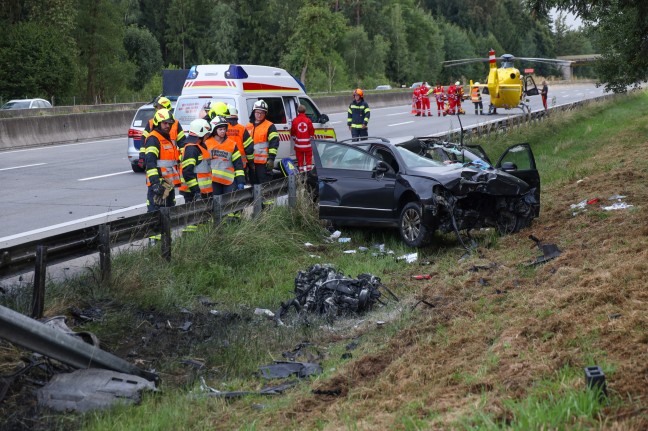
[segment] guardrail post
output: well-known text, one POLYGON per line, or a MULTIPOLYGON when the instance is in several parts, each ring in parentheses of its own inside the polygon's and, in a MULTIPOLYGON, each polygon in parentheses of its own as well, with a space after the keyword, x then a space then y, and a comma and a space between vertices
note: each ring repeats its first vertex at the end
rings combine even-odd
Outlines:
POLYGON ((220 195, 217 195, 213 196, 213 205, 214 225, 217 226, 222 222, 223 218, 223 211, 222 196, 220 195))
POLYGON ((297 204, 297 175, 289 175, 288 178, 288 204, 290 208, 295 208, 297 204))
POLYGON ((259 184, 255 184, 253 187, 253 217, 257 217, 261 213, 263 206, 263 201, 262 186, 259 184))
POLYGON ((111 281, 111 260, 110 237, 110 226, 106 224, 99 225, 99 250, 100 272, 100 277, 102 284, 111 281))
POLYGON ((162 256, 165 260, 170 261, 171 259, 171 226, 170 207, 161 207, 159 211, 160 213, 161 242, 161 246, 162 256))
POLYGON ((32 310, 31 317, 35 319, 39 319, 43 316, 45 292, 46 271, 47 265, 46 261, 47 251, 47 246, 38 245, 36 249, 36 255, 34 277, 34 282, 32 298, 32 310))

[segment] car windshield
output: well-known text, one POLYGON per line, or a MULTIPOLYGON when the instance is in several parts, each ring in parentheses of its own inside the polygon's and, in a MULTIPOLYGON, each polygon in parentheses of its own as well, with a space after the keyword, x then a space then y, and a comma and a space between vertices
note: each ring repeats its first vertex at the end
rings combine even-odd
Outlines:
POLYGON ((29 109, 30 105, 30 101, 17 101, 13 102, 9 102, 5 104, 2 108, 3 109, 29 109))
POLYGON ((466 149, 463 149, 463 155, 459 145, 453 144, 446 144, 425 142, 415 139, 396 147, 403 158, 409 167, 435 167, 446 166, 454 164, 473 163, 485 168, 491 167, 484 161, 477 155, 466 149))

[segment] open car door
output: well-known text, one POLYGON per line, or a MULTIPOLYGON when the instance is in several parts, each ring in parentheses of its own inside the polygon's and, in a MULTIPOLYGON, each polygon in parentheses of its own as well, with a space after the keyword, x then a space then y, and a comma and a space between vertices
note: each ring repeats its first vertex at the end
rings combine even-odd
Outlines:
MULTIPOLYGON (((528 143, 521 143, 509 147, 500 157, 495 167, 504 171, 526 182, 530 187, 535 188, 535 197, 538 203, 540 203, 540 179, 532 149, 528 143)), ((539 204, 537 210, 536 216, 539 216, 539 204)))
POLYGON ((319 210, 320 218, 342 222, 346 221, 351 222, 363 219, 370 223, 393 221, 394 215, 394 191, 396 179, 396 175, 392 168, 378 158, 355 146, 332 141, 315 140, 313 144, 313 157, 317 178, 319 194, 319 210))

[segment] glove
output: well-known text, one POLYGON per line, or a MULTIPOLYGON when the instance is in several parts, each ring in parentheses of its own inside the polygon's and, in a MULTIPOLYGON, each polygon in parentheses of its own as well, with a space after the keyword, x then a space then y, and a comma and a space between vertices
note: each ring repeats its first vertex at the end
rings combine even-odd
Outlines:
POLYGON ((137 165, 140 169, 144 169, 145 163, 145 162, 144 158, 139 158, 137 164, 137 165))
POLYGON ((237 190, 243 190, 245 188, 245 184, 243 183, 238 183, 237 186, 237 190))
POLYGON ((274 160, 271 160, 269 159, 266 164, 266 168, 268 172, 272 172, 274 168, 274 160))
POLYGON ((151 186, 151 191, 156 195, 160 196, 164 194, 165 190, 165 188, 159 183, 158 183, 151 186))

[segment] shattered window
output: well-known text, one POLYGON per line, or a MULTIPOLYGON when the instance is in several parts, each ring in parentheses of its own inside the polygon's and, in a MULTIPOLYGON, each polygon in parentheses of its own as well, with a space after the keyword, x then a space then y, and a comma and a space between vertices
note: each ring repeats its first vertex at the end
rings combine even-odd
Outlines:
POLYGON ((374 157, 363 151, 349 146, 320 142, 317 146, 317 150, 323 167, 329 168, 355 170, 370 171, 376 166, 378 160, 374 157))

